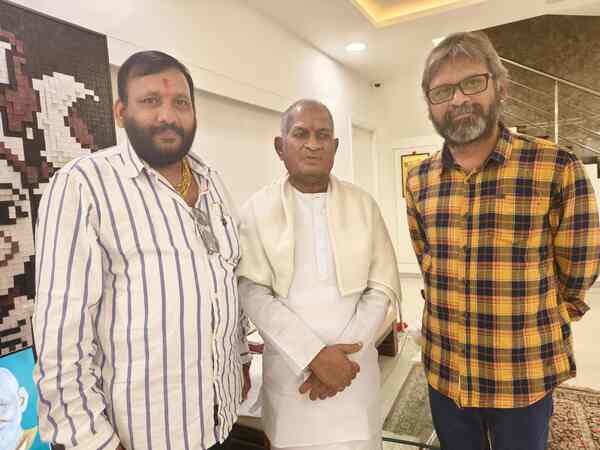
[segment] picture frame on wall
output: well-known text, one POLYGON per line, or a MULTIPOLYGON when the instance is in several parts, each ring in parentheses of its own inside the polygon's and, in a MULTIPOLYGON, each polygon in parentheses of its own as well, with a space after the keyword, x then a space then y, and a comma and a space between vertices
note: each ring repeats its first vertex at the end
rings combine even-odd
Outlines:
POLYGON ((0 359, 0 449, 5 450, 50 450, 49 444, 42 442, 38 430, 38 395, 32 375, 35 364, 35 357, 32 347, 12 353, 0 359))
POLYGON ((401 167, 402 197, 405 198, 406 194, 408 174, 411 168, 417 164, 430 156, 429 153, 424 152, 420 153, 414 152, 410 153, 401 155, 401 167))

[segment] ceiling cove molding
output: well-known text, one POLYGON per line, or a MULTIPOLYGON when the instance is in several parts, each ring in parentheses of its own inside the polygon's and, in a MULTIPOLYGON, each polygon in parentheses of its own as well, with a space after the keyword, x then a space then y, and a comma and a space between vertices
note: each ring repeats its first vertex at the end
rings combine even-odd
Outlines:
POLYGON ((349 2, 365 16, 374 27, 379 28, 384 28, 399 23, 413 20, 427 16, 486 2, 488 0, 349 0, 349 2))

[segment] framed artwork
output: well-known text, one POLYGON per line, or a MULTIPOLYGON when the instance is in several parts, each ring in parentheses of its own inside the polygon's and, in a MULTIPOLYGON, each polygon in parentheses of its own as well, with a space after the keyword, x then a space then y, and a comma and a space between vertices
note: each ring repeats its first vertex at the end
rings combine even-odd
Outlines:
POLYGON ((402 190, 402 197, 404 198, 406 195, 408 173, 410 169, 421 161, 429 157, 429 153, 418 153, 414 152, 409 154, 404 154, 400 156, 401 173, 402 190))
POLYGON ((33 349, 29 348, 11 354, 0 359, 0 450, 46 450, 50 449, 49 445, 41 441, 38 431, 37 393, 32 376, 35 363, 33 349))
POLYGON ((0 0, 0 357, 32 346, 31 320, 34 297, 34 229, 39 201, 52 175, 71 159, 116 144, 106 36, 61 21, 11 3, 0 0))

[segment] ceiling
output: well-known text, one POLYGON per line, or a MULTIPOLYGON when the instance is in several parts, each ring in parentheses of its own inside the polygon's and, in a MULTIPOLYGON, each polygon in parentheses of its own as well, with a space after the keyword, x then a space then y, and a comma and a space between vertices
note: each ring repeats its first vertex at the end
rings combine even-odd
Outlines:
POLYGON ((488 0, 349 0, 375 27, 380 28, 393 25, 405 21, 412 20, 429 15, 434 14, 449 10, 487 1, 488 0))
POLYGON ((383 82, 404 72, 414 71, 414 65, 422 65, 426 55, 432 48, 432 40, 459 31, 475 30, 495 26, 544 14, 582 14, 595 15, 600 14, 600 1, 582 0, 246 0, 249 6, 278 22, 281 26, 316 48, 358 73, 363 78, 371 82, 383 82), (357 41, 365 42, 368 47, 366 52, 353 54, 345 51, 345 45, 357 41))

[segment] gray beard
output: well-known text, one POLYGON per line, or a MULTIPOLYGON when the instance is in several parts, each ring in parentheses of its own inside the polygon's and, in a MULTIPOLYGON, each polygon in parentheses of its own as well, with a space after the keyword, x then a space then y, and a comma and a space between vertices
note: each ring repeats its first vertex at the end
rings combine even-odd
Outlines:
POLYGON ((502 105, 497 96, 486 115, 480 104, 461 105, 446 113, 441 123, 436 121, 431 113, 431 108, 429 111, 429 116, 432 123, 439 135, 443 137, 450 146, 459 151, 467 145, 483 141, 492 135, 499 121, 501 113, 502 105), (468 112, 474 114, 455 121, 452 116, 463 112, 468 112))

